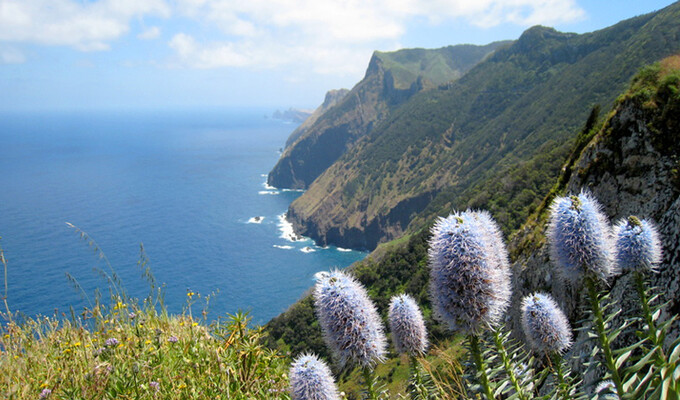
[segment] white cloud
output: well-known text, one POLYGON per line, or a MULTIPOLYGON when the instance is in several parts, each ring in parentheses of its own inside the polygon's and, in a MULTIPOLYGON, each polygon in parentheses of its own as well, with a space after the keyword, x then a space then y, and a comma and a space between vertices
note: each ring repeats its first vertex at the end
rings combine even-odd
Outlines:
POLYGON ((0 41, 19 43, 23 42, 50 45, 70 46, 83 51, 105 50, 109 48, 109 42, 129 32, 129 23, 132 18, 149 15, 169 16, 170 8, 161 0, 104 0, 93 2, 84 2, 69 0, 0 0, 0 41))
POLYGON ((343 0, 257 0, 241 1, 219 0, 176 0, 176 11, 184 16, 218 28, 226 35, 206 44, 185 34, 178 34, 170 43, 182 64, 192 67, 205 68, 244 66, 272 67, 284 64, 291 66, 306 64, 312 67, 315 72, 335 74, 356 74, 362 71, 373 49, 390 49, 404 36, 408 23, 416 19, 425 19, 435 24, 457 22, 466 22, 481 27, 491 27, 506 23, 527 26, 538 24, 550 25, 577 20, 584 17, 584 11, 572 0, 343 0))
POLYGON ((552 25, 582 18, 585 12, 572 0, 278 0, 0 0, 0 41, 13 44, 30 43, 71 47, 84 51, 107 50, 112 41, 129 33, 131 24, 148 16, 173 17, 166 25, 148 27, 136 36, 140 39, 157 39, 162 29, 172 37, 168 44, 175 54, 175 64, 195 68, 240 67, 272 68, 283 65, 332 74, 358 74, 362 72, 373 49, 392 49, 402 39, 408 26, 418 20, 427 20, 434 24, 451 23, 467 23, 481 27, 490 27, 505 23, 527 26, 537 24, 552 25))
POLYGON ((157 26, 152 26, 137 35, 137 38, 144 40, 149 40, 156 39, 160 37, 161 31, 159 27, 157 26))

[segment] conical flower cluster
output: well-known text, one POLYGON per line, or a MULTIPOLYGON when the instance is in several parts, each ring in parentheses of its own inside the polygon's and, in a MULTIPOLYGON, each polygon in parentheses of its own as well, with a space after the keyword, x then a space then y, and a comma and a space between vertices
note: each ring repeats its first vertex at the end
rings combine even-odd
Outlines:
POLYGON ((330 370, 326 364, 315 355, 311 354, 306 354, 298 357, 292 364, 289 373, 291 386, 290 391, 293 400, 339 400, 340 398, 336 385, 330 370))
POLYGON ((509 303, 511 293, 507 251, 503 243, 498 227, 487 213, 467 211, 454 214, 438 220, 432 230, 433 235, 429 243, 429 262, 431 270, 430 288, 435 315, 451 329, 465 333, 476 333, 481 329, 496 325, 501 319, 509 303))
POLYGON ((521 319, 522 327, 528 343, 532 349, 539 352, 550 353, 562 353, 571 346, 572 340, 572 335, 569 321, 550 295, 539 293, 535 293, 525 297, 522 301, 521 310, 521 319))
POLYGON ((641 220, 634 216, 632 216, 627 219, 620 220, 614 227, 615 249, 615 257, 617 264, 621 270, 640 271, 656 271, 656 267, 662 262, 662 253, 660 240, 655 226, 651 223, 645 220, 641 220))
POLYGON ((559 197, 552 202, 548 234, 551 250, 551 258, 566 279, 576 283, 585 273, 604 281, 617 272, 613 263, 611 231, 606 217, 602 212, 600 204, 587 193, 583 192, 577 196, 559 197))
POLYGON ((396 349, 398 353, 406 353, 413 356, 423 355, 426 351, 428 345, 427 334, 423 317, 421 312, 417 304, 413 298, 407 294, 403 294, 392 297, 390 304, 388 318, 393 341, 396 349))
POLYGON ((375 306, 369 298, 363 286, 352 278, 341 271, 332 271, 328 273, 319 274, 314 293, 315 307, 322 330, 327 344, 342 367, 347 363, 359 364, 365 367, 371 367, 376 363, 383 360, 386 352, 386 340, 383 327, 375 306))

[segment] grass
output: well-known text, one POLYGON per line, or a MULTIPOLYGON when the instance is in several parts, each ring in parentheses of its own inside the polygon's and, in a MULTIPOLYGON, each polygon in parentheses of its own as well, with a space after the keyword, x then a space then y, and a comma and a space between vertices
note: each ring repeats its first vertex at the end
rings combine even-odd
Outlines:
MULTIPOLYGON (((162 290, 154 288, 154 282, 143 252, 139 262, 152 286, 152 294, 141 301, 129 298, 113 278, 109 279, 111 296, 108 305, 99 300, 78 314, 71 310, 70 314, 27 318, 11 312, 6 302, 7 282, 5 278, 5 310, 0 315, 0 399, 157 399, 288 399, 287 386, 288 359, 281 354, 262 346, 262 328, 250 328, 248 315, 240 312, 207 324, 205 311, 198 319, 192 312, 197 303, 208 303, 210 299, 188 291, 184 311, 179 315, 168 315, 162 300, 162 290)), ((91 248, 97 245, 85 233, 78 231, 91 248)), ((7 265, 0 247, 0 258, 6 274, 7 265)), ((115 271, 111 269, 107 277, 115 277, 115 271)))

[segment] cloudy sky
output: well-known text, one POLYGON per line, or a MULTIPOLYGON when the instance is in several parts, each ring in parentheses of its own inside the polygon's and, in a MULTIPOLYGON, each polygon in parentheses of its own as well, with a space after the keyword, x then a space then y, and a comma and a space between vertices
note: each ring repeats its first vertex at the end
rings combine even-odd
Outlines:
POLYGON ((312 108, 320 104, 327 89, 353 86, 362 77, 373 50, 393 50, 406 47, 432 48, 461 43, 485 44, 494 40, 515 39, 528 27, 538 24, 555 27, 559 30, 582 33, 604 28, 621 20, 662 8, 673 2, 669 0, 376 0, 0 0, 0 110, 17 109, 162 108, 197 107, 263 107, 286 108, 290 106, 312 108))

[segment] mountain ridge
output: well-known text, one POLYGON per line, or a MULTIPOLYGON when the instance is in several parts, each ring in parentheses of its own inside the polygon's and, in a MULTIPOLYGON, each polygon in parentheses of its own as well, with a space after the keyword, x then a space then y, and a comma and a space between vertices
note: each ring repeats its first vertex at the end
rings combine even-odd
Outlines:
POLYGON ((287 147, 268 176, 268 184, 280 188, 305 189, 327 168, 341 156, 359 139, 371 132, 374 127, 389 116, 392 111, 415 94, 443 82, 460 77, 467 70, 498 48, 504 46, 507 42, 497 42, 482 46, 466 45, 448 46, 443 48, 430 50, 422 49, 404 49, 394 52, 375 52, 372 56, 363 79, 358 83, 336 104, 321 115, 301 134, 296 137, 294 143, 287 147))
POLYGON ((319 243, 371 250, 381 243, 418 229, 444 210, 472 207, 502 212, 498 219, 507 234, 519 226, 540 201, 538 194, 548 190, 569 150, 574 133, 596 103, 608 108, 640 67, 680 50, 680 2, 659 11, 633 18, 595 32, 584 34, 563 33, 544 27, 531 27, 512 45, 499 49, 456 81, 416 94, 396 110, 319 176, 302 196, 291 204, 287 216, 299 233, 312 237, 319 243), (523 163, 534 163, 534 170, 522 172, 530 174, 531 187, 515 181, 507 183, 511 188, 493 193, 486 191, 484 184, 508 181, 510 173, 523 163), (508 204, 516 205, 516 210, 509 210, 508 204))

